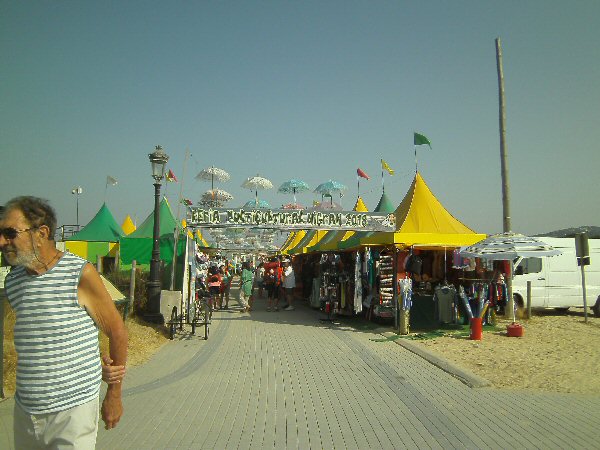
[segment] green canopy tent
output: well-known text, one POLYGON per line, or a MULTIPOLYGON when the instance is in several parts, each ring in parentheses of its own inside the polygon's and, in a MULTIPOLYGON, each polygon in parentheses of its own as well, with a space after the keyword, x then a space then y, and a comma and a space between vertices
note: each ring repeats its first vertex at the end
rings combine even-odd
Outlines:
POLYGON ((65 249, 95 264, 98 257, 115 257, 119 247, 118 242, 124 235, 122 227, 118 224, 113 215, 105 203, 104 203, 91 221, 77 233, 65 239, 65 249))
MULTIPOLYGON (((371 235, 376 232, 368 231, 360 231, 355 233, 350 237, 345 240, 340 241, 338 244, 338 249, 350 249, 360 247, 360 239, 371 235)), ((390 213, 394 212, 396 208, 384 191, 374 211, 380 213, 390 213)))
MULTIPOLYGON (((130 264, 134 260, 139 264, 149 264, 152 256, 153 240, 154 214, 152 211, 142 224, 132 233, 120 239, 120 256, 123 264, 130 264)), ((179 231, 179 233, 177 253, 178 257, 184 255, 185 251, 186 239, 172 212, 167 199, 164 197, 160 204, 159 242, 160 260, 166 263, 171 263, 173 259, 174 239, 174 233, 176 227, 179 231)))

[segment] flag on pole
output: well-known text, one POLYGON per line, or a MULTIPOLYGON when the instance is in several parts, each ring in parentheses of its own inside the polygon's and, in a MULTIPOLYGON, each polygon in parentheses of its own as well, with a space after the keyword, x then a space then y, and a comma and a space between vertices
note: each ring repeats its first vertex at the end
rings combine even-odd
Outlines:
POLYGON ((428 138, 425 136, 421 134, 414 132, 414 145, 425 145, 425 144, 429 145, 429 146, 431 150, 431 144, 428 138))
POLYGON ((118 184, 118 183, 117 179, 116 179, 111 176, 107 176, 106 181, 106 185, 109 185, 114 186, 118 184))
POLYGON ((182 202, 183 204, 187 206, 192 206, 193 204, 193 203, 190 199, 184 198, 183 197, 182 202))
POLYGON ((168 182, 177 182, 177 179, 175 175, 171 169, 169 169, 169 170, 165 177, 168 182))
POLYGON ((386 170, 389 174, 390 175, 394 175, 394 171, 388 164, 385 160, 381 159, 382 170, 386 170))
POLYGON ((364 178, 368 180, 371 178, 364 172, 364 171, 359 168, 357 170, 357 176, 360 177, 364 178))

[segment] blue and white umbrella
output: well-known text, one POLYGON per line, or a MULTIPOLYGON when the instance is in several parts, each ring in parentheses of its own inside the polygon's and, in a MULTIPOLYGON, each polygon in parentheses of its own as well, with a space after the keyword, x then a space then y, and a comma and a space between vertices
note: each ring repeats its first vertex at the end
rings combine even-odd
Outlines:
POLYGON ((329 180, 321 184, 315 188, 314 192, 322 194, 322 195, 336 193, 341 193, 347 189, 345 185, 339 182, 333 180, 329 180))
POLYGON ((271 208, 270 204, 265 200, 249 200, 242 206, 245 208, 254 208, 267 209, 271 208))
POLYGON ((297 203, 296 197, 296 193, 298 193, 310 190, 309 185, 305 181, 297 179, 291 179, 286 181, 278 188, 278 192, 286 194, 293 193, 294 203, 297 203))

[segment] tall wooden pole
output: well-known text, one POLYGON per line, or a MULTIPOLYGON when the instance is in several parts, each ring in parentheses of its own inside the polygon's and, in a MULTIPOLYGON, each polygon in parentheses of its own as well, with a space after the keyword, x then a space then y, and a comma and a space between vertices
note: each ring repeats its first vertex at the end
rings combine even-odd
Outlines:
POLYGON ((506 131, 505 124, 506 120, 503 70, 502 61, 502 51, 500 38, 495 38, 498 79, 499 99, 499 120, 500 142, 501 167, 502 187, 503 215, 503 232, 511 232, 510 202, 509 181, 509 173, 508 160, 506 150, 506 131))
MULTIPOLYGON (((496 47, 499 99, 499 123, 500 145, 501 167, 502 191, 503 215, 503 232, 511 232, 510 202, 509 175, 508 161, 506 149, 506 131, 505 124, 506 120, 503 70, 502 61, 502 50, 499 36, 495 41, 496 47)), ((507 310, 505 314, 514 317, 514 302, 512 284, 513 271, 511 261, 511 273, 506 278, 508 299, 507 300, 507 310)))

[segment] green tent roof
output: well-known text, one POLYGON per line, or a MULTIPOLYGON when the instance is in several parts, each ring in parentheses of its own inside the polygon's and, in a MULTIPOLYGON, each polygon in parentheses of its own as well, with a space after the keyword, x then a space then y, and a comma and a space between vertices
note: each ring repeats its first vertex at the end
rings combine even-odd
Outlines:
POLYGON ((82 229, 77 233, 65 239, 69 241, 117 242, 124 234, 121 226, 116 221, 106 204, 104 203, 92 220, 82 229))
MULTIPOLYGON (((361 231, 356 233, 348 239, 339 243, 339 249, 348 249, 360 246, 360 239, 371 235, 376 232, 361 231)), ((374 212, 387 213, 393 213, 396 208, 390 200, 388 196, 383 192, 381 197, 374 211, 374 212)))
MULTIPOLYGON (((159 234, 161 237, 165 235, 173 236, 174 230, 177 225, 177 222, 165 197, 161 202, 159 211, 160 215, 159 234)), ((126 237, 130 238, 153 238, 154 218, 154 212, 153 210, 140 226, 133 232, 126 237)))
MULTIPOLYGON (((154 212, 153 210, 143 223, 132 233, 120 239, 120 253, 121 261, 125 264, 130 264, 133 259, 139 263, 146 264, 150 262, 153 245, 154 212)), ((159 245, 160 259, 166 263, 173 261, 174 241, 174 232, 177 222, 165 197, 160 204, 159 245)), ((185 252, 186 238, 178 240, 177 254, 180 255, 185 252)))

